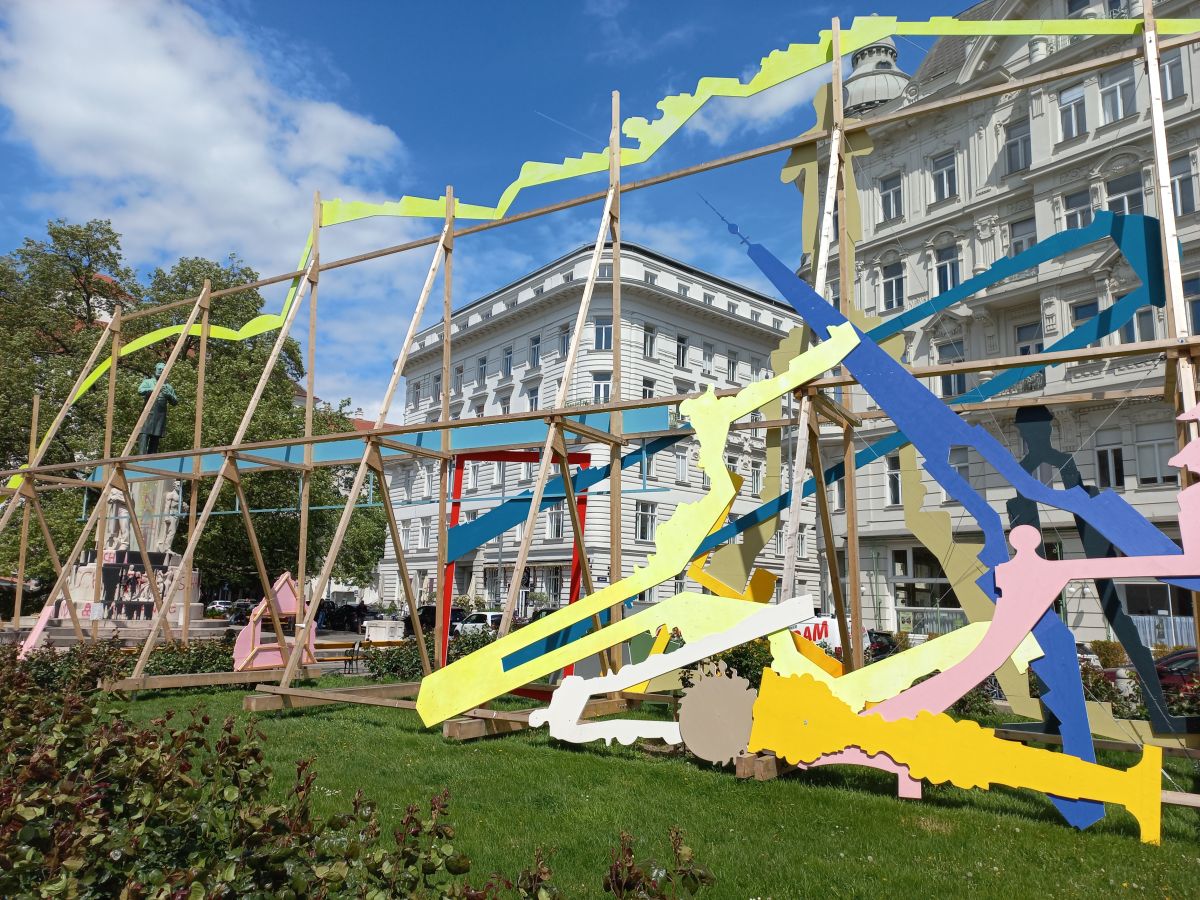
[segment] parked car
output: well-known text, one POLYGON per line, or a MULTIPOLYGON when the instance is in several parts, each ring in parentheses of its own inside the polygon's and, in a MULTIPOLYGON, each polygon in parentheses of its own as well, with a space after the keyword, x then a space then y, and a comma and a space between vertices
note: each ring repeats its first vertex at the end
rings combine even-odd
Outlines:
MULTIPOLYGON (((432 633, 435 627, 436 619, 436 606, 432 605, 418 607, 418 619, 424 633, 432 633)), ((468 615, 465 610, 453 606, 450 611, 450 635, 457 634, 457 627, 468 615)))
POLYGON ((228 600, 218 600, 208 604, 207 611, 210 612, 223 614, 227 614, 233 609, 233 602, 228 600))
POLYGON ((1156 662, 1156 668, 1164 691, 1178 691, 1191 684, 1200 674, 1200 659, 1198 659, 1196 648, 1189 648, 1171 653, 1156 662))
POLYGON ((503 615, 501 611, 475 612, 467 616, 456 626, 452 625, 452 633, 459 634, 494 632, 498 630, 503 615))

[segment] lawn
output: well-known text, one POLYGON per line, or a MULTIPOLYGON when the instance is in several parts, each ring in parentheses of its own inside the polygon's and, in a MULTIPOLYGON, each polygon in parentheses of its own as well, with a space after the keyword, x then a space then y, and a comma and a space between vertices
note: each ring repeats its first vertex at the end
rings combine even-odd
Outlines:
MULTIPOLYGON (((291 786, 295 760, 310 756, 316 760, 319 813, 341 811, 359 787, 378 804, 385 831, 398 821, 405 807, 449 787, 451 820, 459 830, 456 844, 473 859, 473 872, 481 876, 496 869, 514 874, 530 860, 535 847, 554 848, 555 881, 569 897, 602 896, 601 877, 621 830, 634 834, 639 855, 669 858, 668 827, 680 825, 697 856, 718 878, 710 897, 872 897, 897 895, 1015 897, 1041 895, 1090 897, 1114 894, 1181 897, 1200 895, 1200 810, 1165 808, 1161 847, 1140 844, 1132 817, 1112 805, 1105 820, 1083 834, 1063 825, 1044 796, 1020 790, 971 791, 926 785, 924 802, 897 800, 894 778, 859 769, 836 767, 762 783, 737 781, 730 771, 626 747, 572 746, 549 740, 544 729, 461 745, 444 741, 439 730, 425 731, 414 712, 348 705, 261 716, 259 722, 280 796, 291 786)), ((218 722, 229 714, 245 720, 239 690, 144 695, 126 704, 130 715, 143 721, 170 709, 204 708, 218 722)), ((1192 762, 1171 760, 1172 790, 1200 790, 1200 776, 1192 762)), ((1108 754, 1106 764, 1128 765, 1129 755, 1108 754)))

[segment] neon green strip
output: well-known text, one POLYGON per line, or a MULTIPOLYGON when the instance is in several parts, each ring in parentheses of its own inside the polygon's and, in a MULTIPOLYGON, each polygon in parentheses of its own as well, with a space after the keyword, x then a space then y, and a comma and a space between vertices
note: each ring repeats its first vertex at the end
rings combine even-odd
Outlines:
MULTIPOLYGON (((708 100, 718 97, 747 98, 814 69, 830 60, 831 32, 822 31, 816 44, 793 44, 764 58, 757 73, 745 84, 735 78, 703 77, 693 93, 668 96, 657 104, 662 115, 652 123, 639 116, 624 120, 622 134, 636 141, 638 146, 621 148, 621 167, 636 165, 650 159, 708 100)), ((1130 36, 1141 32, 1142 19, 960 21, 950 17, 936 17, 924 22, 899 22, 893 17, 856 17, 850 29, 841 32, 841 50, 846 55, 890 35, 933 36, 971 36, 1080 35, 1130 36)), ((457 218, 494 220, 504 216, 519 193, 526 188, 607 171, 609 154, 607 148, 554 163, 525 161, 516 180, 504 190, 496 207, 455 202, 455 214, 457 218)), ((445 217, 445 196, 434 199, 406 195, 399 200, 379 204, 335 199, 322 203, 322 225, 332 225, 373 216, 445 217)), ((1200 31, 1200 19, 1159 19, 1159 34, 1181 34, 1200 31)))

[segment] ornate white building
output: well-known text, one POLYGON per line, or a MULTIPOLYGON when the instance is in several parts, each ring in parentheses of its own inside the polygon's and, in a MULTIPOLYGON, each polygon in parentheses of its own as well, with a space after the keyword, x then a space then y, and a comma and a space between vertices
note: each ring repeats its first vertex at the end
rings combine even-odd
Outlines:
MULTIPOLYGON (((1172 183, 1191 315, 1200 307, 1200 237, 1196 185, 1200 110, 1196 47, 1165 52, 1160 72, 1148 74, 1139 62, 897 121, 871 131, 874 152, 853 157, 863 217, 863 239, 857 247, 852 297, 863 312, 888 318, 939 294, 999 260, 1065 229, 1089 224, 1097 210, 1155 215, 1147 78, 1160 77, 1165 100, 1172 183)), ((1054 405, 1054 395, 1162 388, 1164 367, 1159 358, 1127 357, 1055 366, 1005 392, 1004 398, 1045 397, 1053 416, 1053 446, 1071 454, 1085 483, 1115 490, 1174 538, 1178 473, 1165 462, 1176 446, 1172 410, 1161 398, 1128 397, 1054 405)), ((971 296, 906 333, 906 362, 923 365, 1035 353, 1104 311, 1137 285, 1132 271, 1111 241, 1090 244, 971 296)), ((1132 47, 1130 39, 1039 37, 944 38, 935 42, 910 80, 897 70, 895 47, 890 40, 856 52, 846 87, 847 109, 869 121, 871 117, 1132 47)), ((858 473, 861 589, 866 622, 920 632, 943 632, 964 622, 963 613, 935 558, 914 539, 905 523, 898 457, 877 460, 858 473)), ((1150 581, 1119 585, 1121 600, 1151 641, 1192 643, 1189 593, 1150 581)), ((1034 2, 987 0, 958 17, 988 19, 1141 16, 1141 3, 1077 0, 1034 2)), ((1106 626, 1091 584, 1077 584, 1062 597, 1058 609, 1080 639, 1106 637, 1106 626)), ((1002 514, 1013 492, 973 453, 959 447, 952 461, 1002 514)), ((1072 518, 1058 511, 1041 509, 1048 554, 1084 555, 1072 518)), ((1103 345, 1167 337, 1164 312, 1149 305, 1103 345)), ((969 421, 986 427, 1019 458, 1026 452, 1009 409, 967 413, 969 421)), ((981 535, 960 507, 928 480, 924 509, 943 509, 951 515, 957 539, 978 543, 981 535)), ((998 372, 930 378, 935 394, 955 396, 998 372)), ((892 427, 886 417, 868 420, 858 436, 863 443, 885 436, 892 427)), ((1196 16, 1200 3, 1157 3, 1159 17, 1196 16)), ((858 412, 870 410, 870 399, 849 391, 849 402, 858 412)), ((1057 481, 1057 474, 1045 467, 1040 477, 1057 481)), ((843 516, 836 517, 834 530, 844 534, 843 516)))
MULTIPOLYGON (((771 353, 799 319, 788 305, 634 244, 622 244, 621 399, 658 397, 739 386, 767 376, 771 353)), ((452 418, 468 419, 553 407, 593 250, 586 245, 453 313, 450 409, 452 418)), ((656 525, 666 519, 679 503, 696 499, 707 487, 697 465, 695 441, 688 439, 650 458, 649 466, 626 468, 622 481, 623 577, 645 562, 656 525)), ((389 467, 389 494, 404 532, 409 571, 425 602, 436 581, 437 463, 408 461, 389 467)), ((612 263, 605 250, 570 391, 571 406, 617 399, 612 387, 612 263)), ((541 593, 551 602, 566 603, 572 547, 570 519, 560 505, 540 515, 522 598, 541 593)), ((480 595, 499 606, 506 595, 523 527, 517 526, 457 562, 454 594, 480 595)), ((418 334, 406 370, 405 423, 436 421, 441 417, 441 323, 418 334)), ((462 516, 466 522, 533 486, 536 464, 468 461, 464 470, 462 516)), ((732 509, 735 517, 757 507, 764 482, 764 431, 750 429, 732 432, 725 458, 746 481, 732 509)), ((584 535, 594 578, 601 585, 618 576, 610 571, 607 483, 592 488, 584 535)), ((797 589, 818 590, 810 511, 806 517, 797 589)), ((389 540, 380 568, 381 601, 404 602, 393 548, 389 540)), ((682 574, 639 599, 652 602, 698 585, 687 583, 682 574)), ((769 542, 758 563, 778 573, 782 570, 781 541, 769 542)), ((593 444, 571 446, 572 452, 589 451, 592 467, 608 464, 607 446, 593 444)))

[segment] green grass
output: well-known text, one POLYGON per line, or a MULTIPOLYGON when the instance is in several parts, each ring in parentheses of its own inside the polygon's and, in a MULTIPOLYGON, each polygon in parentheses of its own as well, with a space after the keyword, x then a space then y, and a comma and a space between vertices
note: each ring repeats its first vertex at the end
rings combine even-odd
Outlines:
MULTIPOLYGON (((449 787, 451 819, 460 834, 455 843, 471 857, 476 876, 498 869, 513 875, 531 859, 534 847, 554 848, 555 880, 570 898, 602 896, 601 879, 619 832, 633 833, 639 855, 669 858, 668 826, 680 825, 700 862, 710 867, 719 881, 708 897, 877 897, 902 895, 1003 897, 1194 896, 1200 893, 1200 810, 1165 808, 1162 847, 1140 844, 1132 817, 1113 805, 1106 820, 1083 833, 1063 825, 1045 796, 1022 790, 969 791, 926 784, 924 802, 897 800, 894 778, 857 768, 835 767, 761 783, 737 781, 732 774, 687 759, 652 755, 633 748, 565 745, 548 739, 544 729, 464 744, 444 742, 439 731, 423 730, 414 712, 346 704, 259 717, 279 795, 290 789, 296 759, 314 756, 318 773, 318 813, 344 810, 358 787, 377 803, 385 832, 400 819, 406 806, 449 787)), ((228 714, 243 719, 241 692, 224 690, 143 696, 125 706, 131 716, 144 721, 169 709, 205 708, 216 724, 228 714)), ((1200 790, 1200 777, 1190 761, 1170 760, 1171 789, 1200 790)), ((1128 766, 1129 754, 1107 754, 1106 764, 1128 766)))

